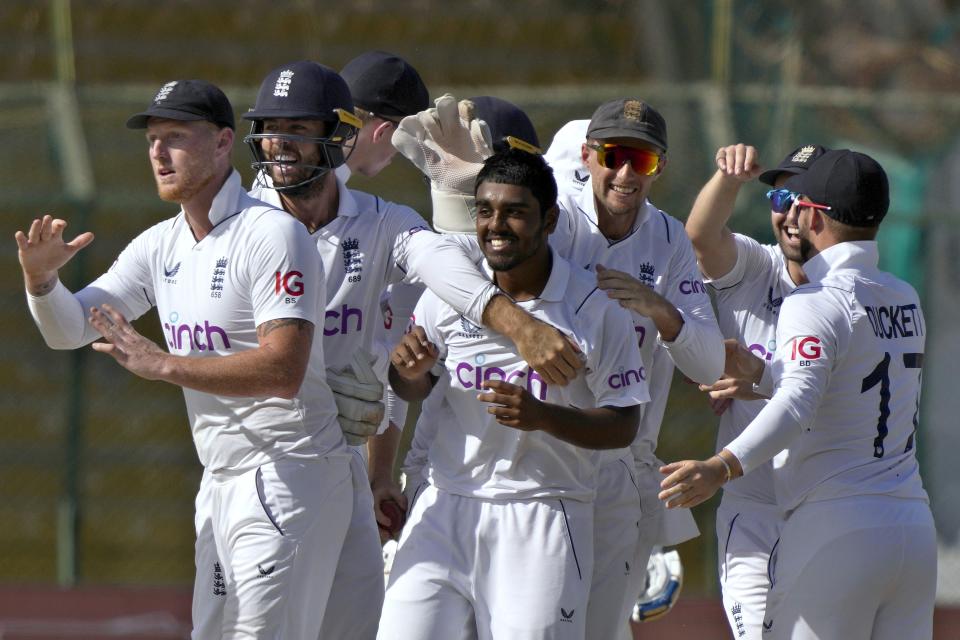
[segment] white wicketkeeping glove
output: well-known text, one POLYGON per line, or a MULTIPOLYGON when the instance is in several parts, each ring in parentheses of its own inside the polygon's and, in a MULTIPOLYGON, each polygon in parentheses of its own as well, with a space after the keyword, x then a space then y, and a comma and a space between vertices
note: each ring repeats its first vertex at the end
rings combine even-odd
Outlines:
POLYGON ((648 561, 647 572, 647 578, 645 588, 636 601, 632 614, 632 620, 639 623, 655 620, 667 614, 676 603, 679 598, 683 582, 683 569, 679 554, 676 550, 664 552, 662 548, 654 548, 648 561))
POLYGON ((376 434, 384 417, 385 408, 383 403, 384 387, 374 370, 375 357, 361 349, 355 352, 350 364, 340 371, 327 370, 327 382, 333 393, 338 411, 338 420, 348 444, 355 446, 364 444, 369 437, 376 434))
POLYGON ((436 230, 445 233, 475 233, 474 181, 485 159, 493 154, 490 130, 485 122, 475 117, 473 103, 468 100, 457 101, 453 96, 446 94, 435 100, 436 106, 401 120, 392 137, 392 145, 413 163, 430 179, 433 208, 433 224, 436 230))

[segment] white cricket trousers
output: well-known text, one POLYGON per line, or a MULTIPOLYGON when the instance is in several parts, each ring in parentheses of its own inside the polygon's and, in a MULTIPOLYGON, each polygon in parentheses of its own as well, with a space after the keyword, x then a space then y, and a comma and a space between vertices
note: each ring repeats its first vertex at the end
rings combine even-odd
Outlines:
POLYGON ((932 516, 927 502, 876 495, 850 497, 802 504, 785 519, 778 544, 773 553, 772 586, 768 595, 762 638, 766 640, 925 640, 931 639, 937 574, 936 539, 932 516))
MULTIPOLYGON (((597 493, 594 505, 594 564, 586 624, 586 639, 614 639, 629 637, 628 619, 636 599, 644 585, 646 573, 646 558, 640 563, 641 527, 649 525, 642 522, 642 509, 640 489, 636 481, 632 453, 624 458, 614 460, 599 466, 597 480, 597 493)), ((648 558, 653 545, 651 536, 647 536, 651 541, 645 552, 648 558)))
POLYGON ((224 570, 227 592, 223 608, 222 633, 222 639, 317 640, 353 507, 353 490, 348 458, 343 455, 312 459, 282 458, 238 475, 213 474, 209 485, 212 528, 217 554, 224 570))
POLYGON ((352 516, 336 572, 319 640, 372 640, 376 638, 378 623, 384 597, 384 572, 382 549, 374 513, 373 498, 364 459, 356 449, 351 448, 351 471, 354 499, 352 516))
POLYGON ((724 608, 734 639, 760 640, 766 601, 771 582, 768 576, 770 553, 777 541, 782 516, 778 506, 725 494, 716 513, 716 530, 718 554, 718 569, 724 608))
MULTIPOLYGON (((383 566, 379 536, 373 512, 372 495, 362 457, 353 451, 350 461, 350 467, 354 492, 353 512, 338 564, 319 640, 370 640, 375 639, 380 610, 383 600, 383 566)), ((191 636, 192 640, 206 640, 220 637, 223 618, 223 609, 228 587, 225 574, 217 554, 212 528, 211 483, 210 473, 205 469, 196 499, 195 525, 196 529, 195 559, 196 571, 192 607, 193 630, 191 636)))
POLYGON ((462 637, 464 621, 474 614, 479 640, 532 640, 547 639, 582 640, 585 636, 585 615, 593 563, 593 503, 557 498, 510 500, 488 500, 447 493, 431 485, 418 497, 402 534, 390 578, 378 635, 379 640, 448 640, 462 637))

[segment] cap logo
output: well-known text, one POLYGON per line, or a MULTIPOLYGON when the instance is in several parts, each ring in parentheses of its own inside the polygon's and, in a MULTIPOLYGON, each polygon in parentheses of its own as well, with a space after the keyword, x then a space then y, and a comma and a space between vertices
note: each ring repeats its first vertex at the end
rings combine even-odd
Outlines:
POLYGON ((171 81, 162 86, 158 93, 156 95, 154 99, 154 103, 158 103, 166 99, 178 83, 177 81, 171 81))
POLYGON ((285 70, 281 71, 275 85, 273 95, 276 97, 287 97, 294 73, 292 70, 285 70))
POLYGON ((623 112, 623 117, 629 120, 639 122, 641 119, 643 112, 643 103, 636 100, 629 100, 624 103, 623 112))
POLYGON ((810 158, 815 151, 815 147, 811 145, 807 145, 798 150, 791 158, 791 162, 800 163, 804 163, 808 162, 810 158))

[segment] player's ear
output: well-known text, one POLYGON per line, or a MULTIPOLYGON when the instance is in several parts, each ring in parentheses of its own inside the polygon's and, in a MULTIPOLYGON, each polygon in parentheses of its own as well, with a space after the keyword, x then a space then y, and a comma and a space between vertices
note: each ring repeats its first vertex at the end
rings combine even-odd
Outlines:
POLYGON ((544 218, 543 227, 546 235, 553 233, 556 227, 558 219, 558 206, 555 204, 544 212, 544 218))
POLYGON ((235 137, 234 130, 228 127, 222 127, 217 134, 217 152, 225 151, 228 155, 232 149, 235 137))
POLYGON ((392 129, 395 125, 389 121, 383 120, 377 124, 372 133, 372 139, 374 143, 378 142, 385 137, 389 139, 392 135, 392 129))

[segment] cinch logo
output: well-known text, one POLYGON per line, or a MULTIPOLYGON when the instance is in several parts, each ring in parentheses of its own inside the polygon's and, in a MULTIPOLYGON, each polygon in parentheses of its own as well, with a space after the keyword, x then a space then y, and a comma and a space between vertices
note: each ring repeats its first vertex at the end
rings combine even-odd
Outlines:
POLYGON ((642 366, 639 370, 632 370, 622 371, 612 374, 608 379, 608 385, 613 389, 618 389, 623 388, 635 383, 639 383, 646 380, 645 373, 645 368, 642 366))
POLYGON ((227 333, 223 328, 205 321, 202 326, 197 323, 193 325, 175 323, 176 314, 170 314, 174 323, 164 323, 163 327, 167 334, 167 343, 171 349, 182 350, 186 347, 191 351, 212 351, 217 349, 213 341, 214 336, 219 336, 221 344, 219 348, 225 350, 231 348, 227 333))
POLYGON ((776 350, 776 345, 775 341, 770 341, 766 347, 763 345, 756 343, 749 345, 748 349, 759 357, 768 361, 771 361, 776 350))
POLYGON ((527 391, 542 400, 546 400, 548 386, 536 372, 528 366, 526 368, 509 372, 497 367, 483 367, 480 363, 476 366, 461 361, 455 368, 455 374, 460 384, 466 389, 475 389, 482 390, 482 382, 489 380, 499 380, 525 387, 527 391))
POLYGON ((822 354, 822 344, 819 338, 814 336, 805 336, 807 337, 796 338, 793 340, 791 352, 791 360, 798 360, 807 361, 819 359, 822 354))
POLYGON ((323 334, 326 336, 349 333, 351 331, 350 324, 350 318, 354 319, 354 328, 351 330, 358 332, 362 330, 362 323, 363 313, 361 309, 350 307, 344 303, 339 310, 329 309, 325 312, 325 320, 323 334))
POLYGON ((280 272, 275 272, 275 294, 280 295, 285 294, 296 298, 304 294, 303 274, 301 272, 293 270, 283 274, 280 272))
POLYGON ((697 293, 706 293, 705 287, 701 281, 697 280, 685 280, 680 283, 679 288, 680 292, 685 295, 697 293))

